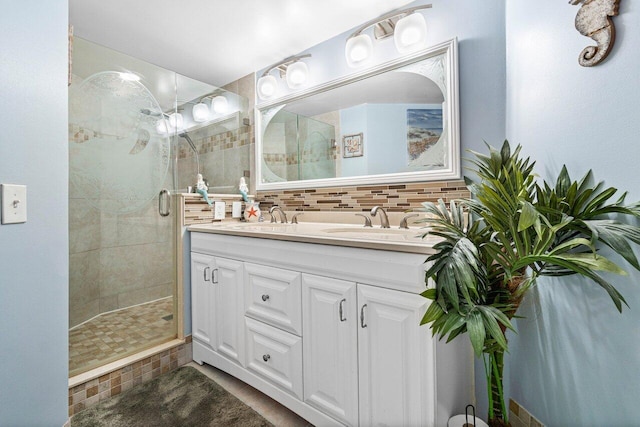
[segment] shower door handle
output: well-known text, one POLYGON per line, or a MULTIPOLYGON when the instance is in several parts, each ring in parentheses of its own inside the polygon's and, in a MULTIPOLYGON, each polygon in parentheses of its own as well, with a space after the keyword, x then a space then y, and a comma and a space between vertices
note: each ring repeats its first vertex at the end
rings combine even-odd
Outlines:
POLYGON ((166 189, 162 189, 159 194, 158 207, 159 212, 160 216, 165 217, 170 215, 171 203, 171 197, 169 191, 166 189))

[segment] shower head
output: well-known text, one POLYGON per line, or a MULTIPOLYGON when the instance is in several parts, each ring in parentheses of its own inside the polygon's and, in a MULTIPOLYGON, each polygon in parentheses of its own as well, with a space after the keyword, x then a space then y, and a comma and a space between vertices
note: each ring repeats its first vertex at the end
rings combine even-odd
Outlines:
POLYGON ((160 117, 165 116, 163 117, 168 117, 169 115, 163 112, 157 113, 153 112, 149 109, 145 108, 140 110, 140 113, 149 116, 160 117))
POLYGON ((200 171, 200 165, 198 151, 193 141, 186 131, 184 131, 180 133, 179 132, 178 136, 185 139, 193 151, 195 156, 197 167, 197 172, 199 175, 200 171))
POLYGON ((197 150, 194 143, 191 138, 186 131, 183 132, 178 134, 178 136, 185 139, 193 150, 197 153, 197 150))

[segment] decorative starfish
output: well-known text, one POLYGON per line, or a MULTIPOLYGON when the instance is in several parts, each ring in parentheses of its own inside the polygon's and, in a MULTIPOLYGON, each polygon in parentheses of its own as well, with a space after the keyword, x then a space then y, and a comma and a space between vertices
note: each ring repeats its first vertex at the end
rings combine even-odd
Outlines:
POLYGON ((253 216, 257 217, 257 210, 255 210, 254 206, 250 206, 252 207, 248 210, 248 218, 251 218, 253 216))

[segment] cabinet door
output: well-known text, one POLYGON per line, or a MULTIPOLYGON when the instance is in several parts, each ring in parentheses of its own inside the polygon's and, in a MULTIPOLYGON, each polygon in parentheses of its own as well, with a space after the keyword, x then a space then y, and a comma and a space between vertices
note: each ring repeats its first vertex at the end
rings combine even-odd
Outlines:
POLYGON ((214 350, 243 366, 244 364, 244 315, 243 292, 243 262, 217 257, 215 261, 215 268, 213 272, 212 285, 215 293, 214 298, 213 313, 215 324, 215 339, 213 343, 214 350))
POLYGON ((304 389, 304 401, 325 413, 348 425, 358 426, 357 309, 355 283, 318 276, 302 274, 303 343, 304 389))
POLYGON ((201 343, 213 349, 213 341, 214 337, 213 322, 214 290, 212 282, 211 284, 212 271, 215 267, 214 258, 210 256, 192 252, 191 255, 191 292, 192 314, 192 331, 193 339, 197 340, 201 343))
POLYGON ((361 426, 433 426, 433 414, 429 414, 428 408, 432 408, 433 392, 427 384, 433 384, 434 378, 428 378, 432 375, 433 357, 427 350, 427 344, 430 340, 429 329, 419 325, 429 301, 419 295, 358 284, 358 306, 359 310, 358 329, 359 364, 359 402, 361 426))

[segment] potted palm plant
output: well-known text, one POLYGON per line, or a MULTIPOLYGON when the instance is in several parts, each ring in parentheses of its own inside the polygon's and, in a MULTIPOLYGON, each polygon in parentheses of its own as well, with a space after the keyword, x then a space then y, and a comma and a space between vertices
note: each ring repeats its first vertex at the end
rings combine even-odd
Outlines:
POLYGON ((474 180, 465 178, 473 198, 454 201, 448 206, 443 203, 423 203, 424 210, 429 213, 425 221, 430 228, 428 233, 443 239, 433 247, 437 252, 430 256, 426 278, 436 284, 421 294, 432 301, 422 320, 422 324, 430 324, 433 334, 449 341, 466 332, 477 357, 482 356, 487 380, 489 407, 488 421, 490 426, 510 426, 504 397, 503 380, 504 353, 509 349, 505 331, 513 328, 511 321, 516 314, 524 296, 540 276, 582 275, 603 288, 621 313, 625 299, 600 273, 627 274, 597 249, 603 244, 624 258, 636 269, 640 268, 630 243, 640 244, 640 228, 625 221, 640 216, 640 204, 624 205, 624 195, 614 200, 617 189, 604 187, 603 183, 593 184, 591 170, 579 181, 572 181, 565 166, 560 172, 554 186, 536 178, 533 161, 520 155, 521 147, 512 149, 506 140, 500 150, 489 146, 489 156, 473 152, 475 159, 471 160, 478 178, 474 180))

